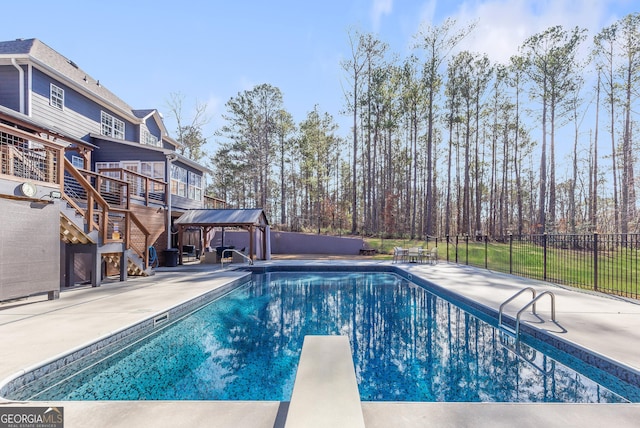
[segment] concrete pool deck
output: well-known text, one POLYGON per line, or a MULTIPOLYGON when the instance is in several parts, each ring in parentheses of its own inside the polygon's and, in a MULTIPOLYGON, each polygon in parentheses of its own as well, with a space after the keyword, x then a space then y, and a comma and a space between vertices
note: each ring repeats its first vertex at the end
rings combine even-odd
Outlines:
MULTIPOLYGON (((99 288, 79 288, 62 291, 58 300, 48 301, 40 296, 0 304, 0 380, 87 344, 98 338, 155 315, 240 277, 244 273, 221 269, 216 265, 191 264, 174 268, 160 268, 153 277, 131 278, 126 282, 106 282, 99 288)), ((640 302, 582 291, 470 267, 441 262, 436 265, 398 264, 403 269, 450 291, 497 310, 501 303, 523 287, 532 286, 538 291, 551 290, 556 296, 556 324, 550 321, 549 302, 543 299, 538 305, 539 318, 523 316, 523 322, 640 371, 640 302)), ((640 419, 640 404, 520 404, 498 403, 406 403, 362 402, 365 427, 420 427, 424 426, 455 427, 467 426, 484 427, 637 426, 640 419)), ((121 402, 33 402, 29 406, 58 406, 64 408, 66 428, 85 427, 193 426, 232 427, 284 427, 288 403, 272 402, 141 401, 121 402)), ((361 266, 387 264, 391 262, 357 258, 353 260, 297 260, 257 262, 256 265, 303 265, 326 266, 340 264, 361 266)), ((513 317, 521 303, 508 307, 505 313, 513 317)), ((23 403, 9 402, 0 406, 24 405, 23 403)))

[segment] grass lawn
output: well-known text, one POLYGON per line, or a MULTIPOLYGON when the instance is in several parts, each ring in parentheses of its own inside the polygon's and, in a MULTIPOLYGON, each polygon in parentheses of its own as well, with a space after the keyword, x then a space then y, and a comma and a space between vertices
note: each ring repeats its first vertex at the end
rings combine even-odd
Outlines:
MULTIPOLYGON (((542 246, 525 242, 514 242, 512 248, 509 243, 489 242, 477 242, 469 240, 468 244, 464 241, 459 242, 457 250, 457 262, 501 272, 594 290, 596 286, 594 273, 596 261, 592 250, 580 250, 553 248, 547 248, 545 270, 545 254, 542 246)), ((635 249, 622 248, 614 251, 599 251, 597 255, 598 278, 597 290, 610 293, 638 298, 638 267, 640 259, 640 252, 635 249)), ((405 248, 416 247, 430 249, 436 246, 436 241, 397 239, 365 238, 367 244, 379 251, 373 258, 380 259, 391 259, 393 255, 393 248, 397 246, 405 248)), ((438 241, 438 259, 456 262, 456 248, 454 244, 438 241)))

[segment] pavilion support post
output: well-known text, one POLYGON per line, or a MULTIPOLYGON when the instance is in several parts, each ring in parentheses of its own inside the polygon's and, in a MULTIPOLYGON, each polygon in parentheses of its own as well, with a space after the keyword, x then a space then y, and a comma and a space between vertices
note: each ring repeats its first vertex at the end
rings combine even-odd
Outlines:
POLYGON ((210 247, 210 240, 209 235, 211 231, 213 228, 213 226, 206 226, 204 227, 203 238, 203 243, 202 252, 204 253, 206 249, 210 247))
POLYGON ((255 260, 255 241, 254 230, 254 226, 250 225, 252 226, 249 226, 249 257, 253 260, 255 260))
POLYGON ((183 255, 182 251, 183 245, 183 238, 184 226, 180 225, 178 228, 178 264, 181 265, 183 264, 183 255))

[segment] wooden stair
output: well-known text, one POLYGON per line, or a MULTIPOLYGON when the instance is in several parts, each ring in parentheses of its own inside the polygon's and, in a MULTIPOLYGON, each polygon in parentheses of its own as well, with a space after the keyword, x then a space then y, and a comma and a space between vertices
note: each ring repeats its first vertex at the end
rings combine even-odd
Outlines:
MULTIPOLYGON (((127 257, 127 275, 132 276, 149 276, 149 273, 136 264, 131 259, 127 257)), ((120 267, 120 254, 115 253, 103 253, 103 259, 110 265, 119 271, 120 267)))
POLYGON ((64 214, 61 211, 60 216, 60 238, 64 243, 73 244, 96 244, 93 240, 70 219, 64 214))
MULTIPOLYGON (((97 243, 76 224, 63 213, 61 211, 60 216, 60 238, 64 243, 73 244, 95 244, 97 243)), ((148 276, 149 274, 128 257, 127 258, 127 274, 130 276, 148 276)), ((120 266, 120 255, 117 253, 106 253, 102 255, 103 259, 110 265, 119 270, 120 266)))

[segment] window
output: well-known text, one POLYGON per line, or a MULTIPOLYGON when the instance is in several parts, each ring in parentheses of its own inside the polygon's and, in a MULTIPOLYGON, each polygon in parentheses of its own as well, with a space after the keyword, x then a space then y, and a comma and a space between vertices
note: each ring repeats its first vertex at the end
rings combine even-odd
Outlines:
POLYGON ((200 201, 202 198, 202 176, 195 174, 197 173, 189 172, 188 175, 189 182, 188 183, 188 197, 191 199, 200 201))
POLYGON ((159 147, 161 145, 157 137, 150 133, 148 130, 143 128, 140 142, 143 144, 155 146, 159 147))
POLYGON ((160 180, 164 180, 165 176, 165 162, 146 162, 144 161, 139 164, 141 165, 140 172, 145 175, 160 180))
POLYGON ((171 165, 171 193, 183 197, 187 197, 187 178, 188 174, 186 169, 179 167, 175 165, 171 165))
MULTIPOLYGON (((102 174, 102 175, 116 179, 120 179, 120 173, 117 171, 107 171, 101 172, 101 169, 105 169, 120 168, 120 162, 95 162, 95 171, 102 174)), ((104 188, 100 190, 108 192, 112 191, 118 186, 114 186, 114 184, 111 180, 107 180, 103 184, 104 188)))
MULTIPOLYGON (((141 173, 152 178, 164 181, 165 179, 165 162, 140 162, 141 167, 140 170, 141 173)), ((150 182, 151 189, 148 191, 155 193, 165 193, 165 186, 159 183, 155 182, 150 182)))
POLYGON ((109 171, 101 172, 101 169, 107 169, 120 168, 120 163, 118 162, 95 162, 95 168, 96 172, 101 173, 104 175, 115 178, 120 178, 119 172, 115 171, 109 171))
POLYGON ((124 135, 125 125, 123 121, 118 119, 103 111, 101 111, 101 131, 103 135, 110 136, 119 139, 124 139, 124 135))
POLYGON ((72 154, 71 159, 72 164, 75 168, 84 169, 84 160, 82 157, 74 155, 73 156, 72 154))
POLYGON ((54 107, 59 109, 63 109, 64 101, 64 90, 61 88, 53 84, 50 84, 50 105, 54 107))

